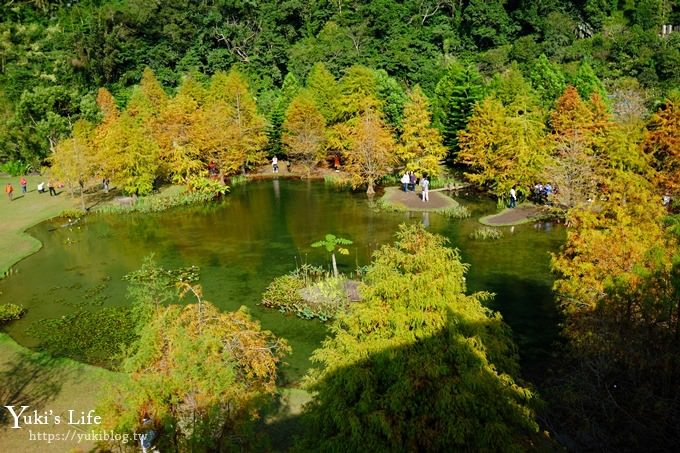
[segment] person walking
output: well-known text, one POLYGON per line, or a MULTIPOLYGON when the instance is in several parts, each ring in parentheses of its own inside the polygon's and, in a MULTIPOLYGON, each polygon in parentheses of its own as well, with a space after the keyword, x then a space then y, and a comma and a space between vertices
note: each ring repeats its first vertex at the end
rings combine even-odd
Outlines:
POLYGON ((422 188, 422 201, 425 202, 429 201, 429 182, 427 178, 428 177, 423 176, 421 179, 420 184, 422 188))
POLYGON ((510 208, 515 208, 516 206, 517 197, 516 192, 516 186, 512 186, 512 187, 510 190, 510 208))
POLYGON ((23 175, 21 179, 20 178, 20 183, 22 194, 26 194, 27 192, 27 181, 25 177, 23 175))
POLYGON ((276 155, 275 155, 272 160, 273 173, 278 173, 279 169, 278 163, 278 159, 276 155))
POLYGON ((13 192, 14 190, 12 185, 10 184, 12 183, 7 183, 5 190, 5 191, 7 194, 10 201, 10 202, 13 201, 13 192))
POLYGON ((54 185, 54 184, 51 180, 49 181, 48 182, 48 189, 51 197, 52 196, 56 196, 57 194, 54 185))

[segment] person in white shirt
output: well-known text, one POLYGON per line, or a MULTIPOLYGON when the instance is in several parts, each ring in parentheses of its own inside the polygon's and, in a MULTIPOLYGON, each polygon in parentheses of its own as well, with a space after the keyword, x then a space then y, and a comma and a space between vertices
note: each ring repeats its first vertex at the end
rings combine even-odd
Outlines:
POLYGON ((516 189, 515 191, 516 186, 513 186, 510 190, 510 208, 515 208, 516 206, 517 197, 516 194, 516 189))
POLYGON ((425 202, 429 201, 429 183, 428 179, 424 176, 421 179, 420 184, 422 188, 422 201, 425 202))

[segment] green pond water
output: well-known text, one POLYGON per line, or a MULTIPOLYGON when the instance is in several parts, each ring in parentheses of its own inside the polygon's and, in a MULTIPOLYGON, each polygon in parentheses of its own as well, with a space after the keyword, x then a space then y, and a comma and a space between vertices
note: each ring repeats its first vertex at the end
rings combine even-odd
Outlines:
POLYGON ((45 245, 40 251, 17 264, 12 274, 0 281, 0 303, 20 303, 28 310, 24 318, 7 326, 5 330, 19 343, 32 348, 40 347, 40 339, 31 337, 26 330, 32 323, 43 318, 56 318, 76 310, 73 304, 88 303, 91 310, 99 310, 94 300, 106 306, 129 304, 123 275, 139 268, 144 258, 152 253, 165 268, 198 265, 205 298, 226 311, 245 305, 263 327, 288 340, 294 350, 283 373, 291 380, 299 378, 309 366, 309 357, 326 335, 326 327, 318 321, 308 321, 259 307, 260 296, 272 279, 293 270, 301 262, 328 266, 330 257, 321 250, 309 246, 329 232, 355 241, 349 255, 338 257, 341 271, 348 272, 369 262, 372 252, 382 244, 392 241, 399 224, 405 222, 423 222, 429 230, 449 238, 451 245, 460 249, 463 260, 471 265, 467 278, 469 291, 487 290, 498 294, 490 306, 500 311, 513 330, 523 363, 527 367, 537 366, 546 358, 556 337, 558 318, 551 292, 552 278, 549 272, 549 252, 557 251, 565 237, 564 227, 543 223, 501 228, 506 236, 497 241, 476 241, 469 238, 470 233, 480 226, 475 219, 495 211, 495 203, 488 199, 462 196, 458 199, 472 210, 473 217, 465 220, 450 220, 433 213, 389 213, 373 208, 365 195, 337 191, 318 183, 284 180, 269 180, 238 187, 223 202, 153 214, 105 215, 91 216, 71 227, 63 227, 64 220, 44 223, 28 231, 45 245))

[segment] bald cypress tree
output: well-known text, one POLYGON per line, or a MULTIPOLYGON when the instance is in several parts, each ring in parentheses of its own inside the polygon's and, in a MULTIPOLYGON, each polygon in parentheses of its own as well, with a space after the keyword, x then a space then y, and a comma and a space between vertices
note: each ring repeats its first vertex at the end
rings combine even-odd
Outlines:
POLYGON ((467 294, 464 276, 468 266, 462 263, 458 251, 446 247, 444 238, 428 233, 421 225, 401 226, 395 245, 385 245, 375 254, 362 291, 364 302, 355 305, 331 326, 331 335, 314 354, 312 360, 317 366, 306 379, 316 398, 304 409, 310 425, 305 446, 310 451, 498 451, 518 450, 522 436, 537 429, 531 405, 537 399, 533 393, 516 382, 518 366, 509 330, 499 315, 484 307, 483 301, 490 297, 485 293, 467 294))

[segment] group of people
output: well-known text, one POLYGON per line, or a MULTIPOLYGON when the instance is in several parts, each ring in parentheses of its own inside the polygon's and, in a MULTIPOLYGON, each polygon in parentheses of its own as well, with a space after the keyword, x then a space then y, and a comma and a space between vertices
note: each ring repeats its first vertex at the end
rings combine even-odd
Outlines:
MULTIPOLYGON (((534 202, 540 204, 545 204, 549 202, 549 197, 557 191, 555 189, 549 182, 544 185, 540 183, 536 183, 532 189, 532 193, 529 199, 534 202)), ((517 205, 517 186, 513 185, 509 192, 510 198, 509 207, 514 209, 517 205)))
MULTIPOLYGON (((51 196, 56 196, 57 194, 55 187, 55 185, 52 181, 48 181, 47 186, 48 190, 45 190, 45 182, 41 182, 37 185, 37 189, 38 193, 42 193, 49 192, 51 196)), ((5 193, 7 194, 9 201, 13 201, 14 197, 14 188, 11 183, 7 183, 5 189, 5 193)), ((19 182, 21 189, 22 196, 27 193, 27 188, 28 182, 26 178, 22 176, 19 182)))
POLYGON ((414 172, 410 171, 404 173, 400 181, 402 184, 404 192, 415 191, 418 184, 421 186, 422 192, 422 201, 425 202, 429 201, 429 182, 428 178, 424 175, 419 181, 414 172))
MULTIPOLYGON (((7 183, 5 190, 6 194, 7 194, 10 201, 13 201, 14 191, 14 189, 11 183, 7 183)), ((20 180, 20 184, 21 190, 22 195, 27 193, 27 182, 26 178, 22 176, 20 180)))
POLYGON ((536 203, 542 204, 546 204, 551 196, 556 191, 550 183, 547 183, 544 185, 540 183, 536 183, 532 190, 532 200, 536 203))

